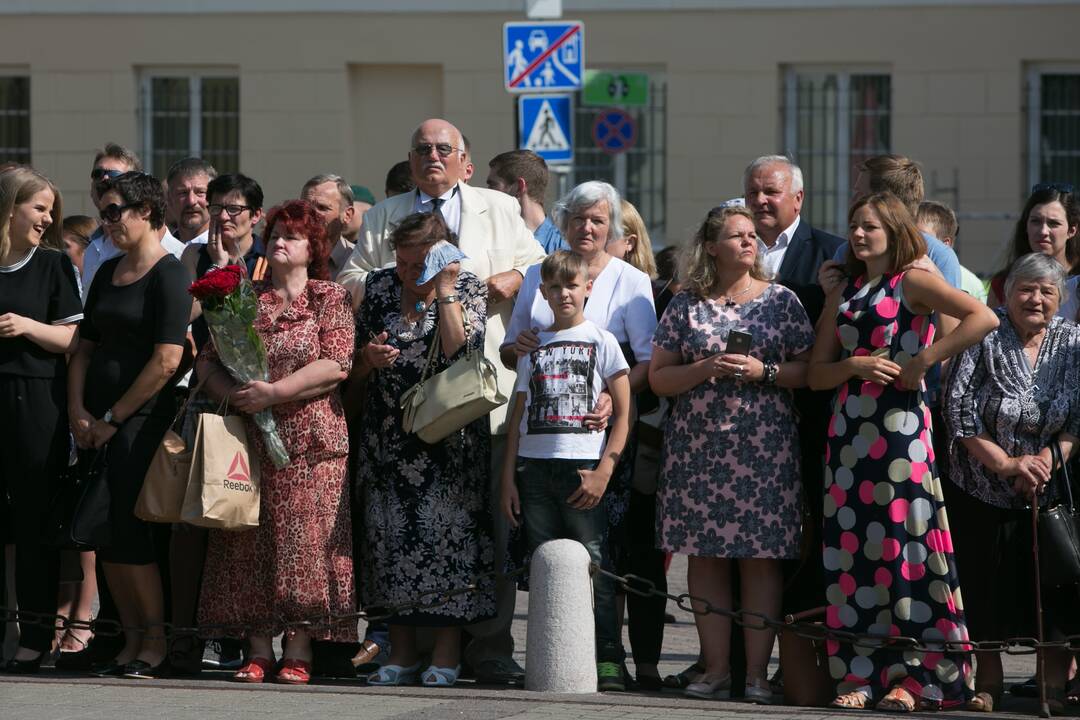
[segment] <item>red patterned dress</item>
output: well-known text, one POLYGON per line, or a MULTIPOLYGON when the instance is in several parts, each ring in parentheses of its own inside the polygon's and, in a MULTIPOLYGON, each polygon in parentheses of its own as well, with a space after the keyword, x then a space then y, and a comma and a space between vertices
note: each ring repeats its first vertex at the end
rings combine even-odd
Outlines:
MULTIPOLYGON (((273 636, 282 632, 284 622, 355 612, 349 495, 347 481, 348 438, 344 413, 336 390, 318 397, 272 406, 273 415, 291 461, 287 468, 276 470, 266 453, 261 434, 249 424, 249 436, 259 457, 261 477, 260 526, 249 531, 210 531, 199 611, 199 624, 258 624, 246 633, 273 636)), ((271 381, 279 380, 320 359, 336 360, 347 373, 351 368, 354 344, 354 319, 347 291, 333 282, 309 280, 304 292, 274 320, 269 319, 281 302, 268 283, 256 284, 260 310, 254 326, 268 351, 271 381)), ((312 639, 342 641, 356 640, 356 622, 316 628, 312 639)), ((214 360, 217 354, 210 344, 204 351, 214 360)), ((221 634, 237 637, 243 633, 230 631, 221 634)))

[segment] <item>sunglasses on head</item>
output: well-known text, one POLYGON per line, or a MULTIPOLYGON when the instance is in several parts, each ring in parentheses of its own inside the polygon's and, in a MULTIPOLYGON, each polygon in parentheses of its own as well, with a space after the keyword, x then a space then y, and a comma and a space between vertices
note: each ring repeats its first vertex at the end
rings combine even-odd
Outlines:
POLYGON ((110 180, 124 174, 124 171, 101 168, 94 168, 90 174, 91 179, 95 181, 110 180))
POLYGON ((119 205, 112 203, 100 209, 99 214, 101 219, 106 222, 113 223, 119 222, 122 216, 123 211, 137 206, 138 208, 139 204, 131 204, 119 205))
POLYGON ((1051 190, 1066 194, 1070 194, 1074 192, 1074 185, 1069 183, 1048 182, 1050 183, 1041 183, 1033 185, 1031 192, 1033 194, 1051 190))

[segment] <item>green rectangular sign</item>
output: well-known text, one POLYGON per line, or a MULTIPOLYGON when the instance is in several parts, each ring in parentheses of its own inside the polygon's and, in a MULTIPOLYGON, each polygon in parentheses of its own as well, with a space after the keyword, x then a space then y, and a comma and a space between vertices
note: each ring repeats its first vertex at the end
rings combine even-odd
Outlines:
POLYGON ((586 70, 582 96, 583 104, 595 106, 644 106, 648 104, 649 79, 646 73, 600 71, 594 70, 586 70))

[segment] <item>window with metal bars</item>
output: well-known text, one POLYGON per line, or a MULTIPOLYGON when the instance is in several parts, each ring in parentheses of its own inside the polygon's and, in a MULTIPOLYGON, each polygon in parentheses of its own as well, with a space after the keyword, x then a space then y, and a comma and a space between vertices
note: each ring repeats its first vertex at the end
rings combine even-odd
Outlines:
POLYGON ((239 171, 239 81, 237 77, 216 74, 147 73, 143 75, 141 108, 144 155, 153 174, 164 179, 170 166, 177 161, 190 156, 201 157, 211 163, 219 173, 239 171))
POLYGON ((28 165, 31 161, 30 128, 30 78, 25 76, 0 76, 0 162, 15 162, 28 165))
POLYGON ((789 68, 784 73, 783 115, 784 151, 800 165, 804 175, 805 194, 802 215, 815 226, 846 236, 846 218, 852 184, 856 178, 857 168, 867 157, 891 152, 891 79, 889 74, 878 71, 860 71, 789 68))
POLYGON ((1039 183, 1056 182, 1080 185, 1080 67, 1056 67, 1036 66, 1029 69, 1027 81, 1028 131, 1028 187, 1039 183))

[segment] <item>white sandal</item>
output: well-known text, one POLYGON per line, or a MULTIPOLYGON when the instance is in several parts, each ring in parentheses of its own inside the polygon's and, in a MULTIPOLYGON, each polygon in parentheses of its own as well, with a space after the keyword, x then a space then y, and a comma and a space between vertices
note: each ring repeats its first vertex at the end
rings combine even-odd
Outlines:
POLYGON ((420 662, 407 667, 392 664, 384 665, 367 677, 368 685, 387 686, 397 686, 415 683, 417 674, 420 669, 420 662))
POLYGON ((444 668, 431 665, 424 672, 421 679, 422 685, 428 687, 449 687, 455 685, 461 670, 461 666, 459 665, 453 668, 444 668))

